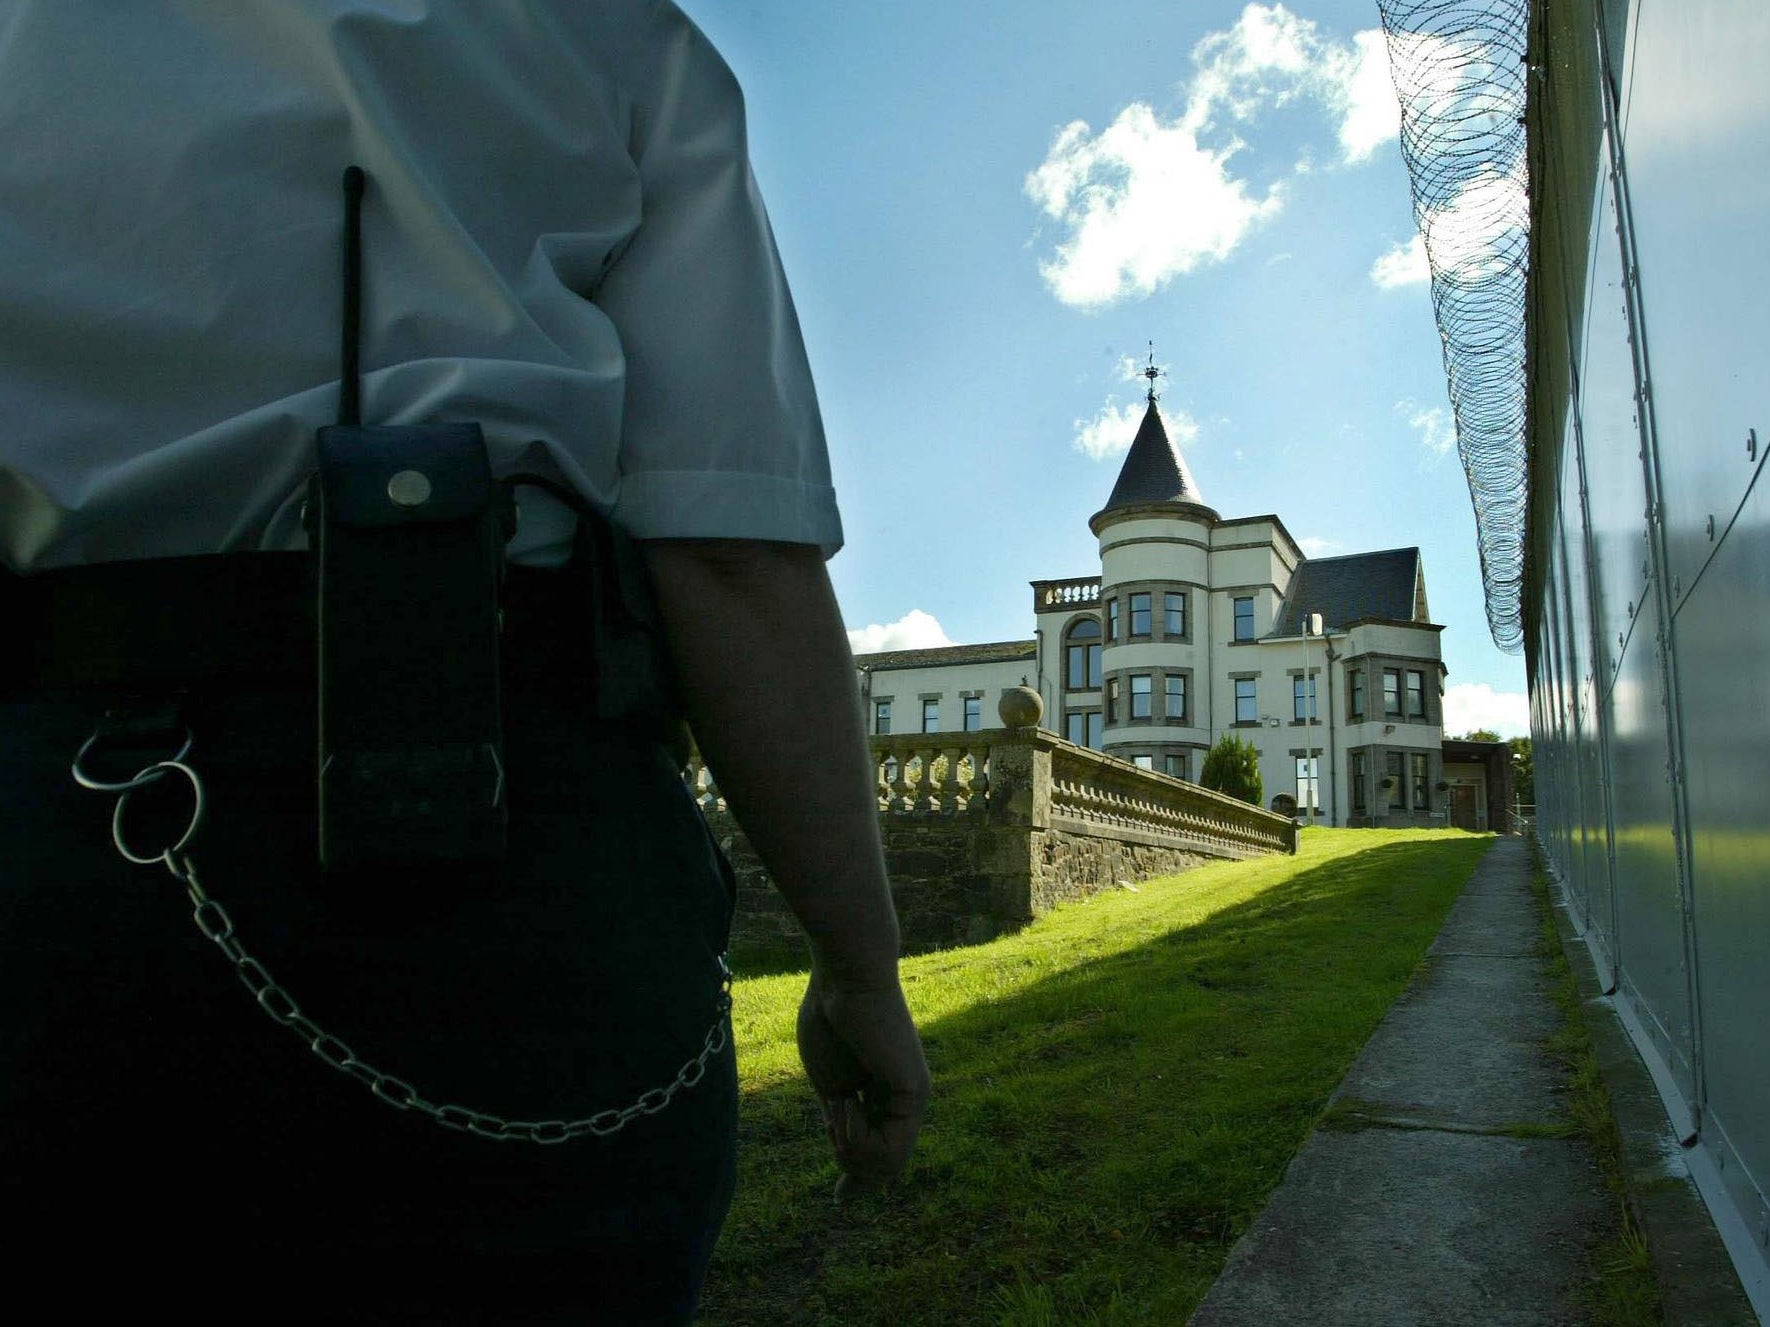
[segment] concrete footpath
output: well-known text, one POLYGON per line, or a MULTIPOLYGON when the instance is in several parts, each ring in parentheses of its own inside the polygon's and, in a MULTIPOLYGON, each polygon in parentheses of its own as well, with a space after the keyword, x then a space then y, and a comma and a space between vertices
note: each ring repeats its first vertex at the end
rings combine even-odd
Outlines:
POLYGON ((1517 838, 1499 838, 1453 907, 1420 970, 1360 1054, 1267 1207, 1231 1253, 1223 1272, 1192 1318, 1193 1327, 1269 1327, 1273 1324, 1566 1324, 1585 1320, 1578 1295, 1591 1278, 1591 1249, 1616 1231, 1618 1207, 1583 1138, 1553 1136, 1566 1119, 1563 1069, 1544 1044, 1561 1025, 1545 960, 1529 848, 1517 838))

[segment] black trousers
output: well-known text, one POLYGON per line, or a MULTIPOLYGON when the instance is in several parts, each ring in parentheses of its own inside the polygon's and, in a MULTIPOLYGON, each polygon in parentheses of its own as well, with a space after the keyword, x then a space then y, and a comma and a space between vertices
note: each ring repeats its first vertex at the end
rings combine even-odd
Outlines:
MULTIPOLYGON (((243 1314, 340 1322, 686 1322, 732 1192, 737 1084, 729 1034, 699 1083, 613 1137, 542 1146, 457 1134, 377 1099, 263 1014, 222 953, 194 927, 183 889, 162 866, 128 865, 111 844, 112 797, 77 788, 67 769, 94 719, 88 704, 28 696, 0 705, 0 1183, 17 1231, 9 1245, 10 1288, 48 1293, 71 1312, 170 1302, 184 1320, 236 1320, 243 1314)), ((732 898, 729 874, 665 748, 646 737, 602 732, 571 704, 521 691, 506 698, 511 858, 497 873, 469 881, 410 874, 324 889, 315 878, 312 692, 268 691, 192 697, 193 765, 205 784, 208 814, 188 850, 207 891, 228 909, 242 941, 314 1021, 430 1100, 526 1120, 581 1118, 667 1084, 700 1050, 716 1015, 732 898)), ((131 801, 125 828, 138 849, 176 835, 190 808, 185 782, 175 774, 131 801)))

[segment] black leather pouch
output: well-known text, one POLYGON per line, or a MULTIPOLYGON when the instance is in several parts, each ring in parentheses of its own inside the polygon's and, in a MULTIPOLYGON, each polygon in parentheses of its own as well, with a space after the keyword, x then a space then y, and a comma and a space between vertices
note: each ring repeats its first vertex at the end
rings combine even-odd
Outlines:
POLYGON ((309 510, 318 561, 320 859, 328 874, 371 868, 494 863, 504 855, 506 827, 499 647, 499 592, 514 513, 507 490, 493 482, 481 428, 475 423, 406 426, 338 425, 321 429, 309 510))

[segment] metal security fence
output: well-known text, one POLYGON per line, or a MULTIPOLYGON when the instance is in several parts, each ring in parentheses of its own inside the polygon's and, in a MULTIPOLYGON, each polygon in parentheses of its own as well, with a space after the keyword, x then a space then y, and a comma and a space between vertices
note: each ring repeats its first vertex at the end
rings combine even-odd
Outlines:
MULTIPOLYGON (((1526 514, 1517 616, 1530 679, 1536 784, 1535 831, 1619 1010, 1656 1078, 1684 1152, 1759 1313, 1770 1317, 1770 1041, 1764 1007, 1770 991, 1770 818, 1760 774, 1770 747, 1770 500, 1760 479, 1770 442, 1770 222, 1770 90, 1760 68, 1770 45, 1770 7, 1757 0, 1534 0, 1527 57, 1530 246, 1521 382, 1528 464, 1510 496, 1526 514)), ((1488 589, 1502 644, 1509 584, 1503 569, 1488 589)), ((1384 9, 1450 10, 1455 3, 1385 3, 1384 9)))

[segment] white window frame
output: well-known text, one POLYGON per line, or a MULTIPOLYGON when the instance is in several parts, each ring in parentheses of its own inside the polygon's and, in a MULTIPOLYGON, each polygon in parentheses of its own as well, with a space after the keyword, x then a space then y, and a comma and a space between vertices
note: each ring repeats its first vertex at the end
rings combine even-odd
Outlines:
POLYGON ((1320 814, 1320 757, 1317 753, 1306 756, 1293 757, 1296 785, 1296 798, 1299 811, 1305 814, 1320 814))
POLYGON ((1258 695, 1257 678, 1233 678, 1232 683, 1232 692, 1234 700, 1235 723, 1258 723, 1258 695), (1245 697, 1250 712, 1244 719, 1242 712, 1242 704, 1245 697), (1241 692, 1244 682, 1248 688, 1246 696, 1241 692))

